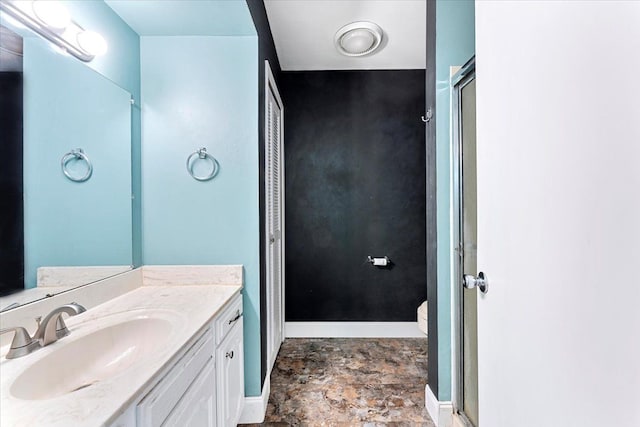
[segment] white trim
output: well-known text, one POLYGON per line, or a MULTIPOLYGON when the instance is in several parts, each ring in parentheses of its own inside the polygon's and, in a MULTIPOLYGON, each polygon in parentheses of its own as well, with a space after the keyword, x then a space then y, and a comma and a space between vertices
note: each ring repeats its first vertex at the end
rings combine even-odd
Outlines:
POLYGON ((428 384, 425 387, 425 406, 429 415, 437 427, 451 427, 453 422, 453 406, 451 401, 438 401, 437 399, 431 390, 428 384))
POLYGON ((288 338, 426 338, 426 336, 418 327, 417 322, 285 322, 285 337, 288 338))
POLYGON ((238 424, 252 424, 264 422, 270 391, 270 376, 267 375, 262 391, 261 396, 257 396, 245 397, 244 402, 244 407, 239 420, 238 424))

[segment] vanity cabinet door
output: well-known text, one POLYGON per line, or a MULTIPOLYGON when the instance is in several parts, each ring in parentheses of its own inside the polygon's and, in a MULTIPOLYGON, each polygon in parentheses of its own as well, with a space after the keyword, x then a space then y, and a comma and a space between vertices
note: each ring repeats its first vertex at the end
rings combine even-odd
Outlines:
POLYGON ((208 329, 192 346, 186 353, 171 369, 164 377, 142 400, 137 407, 137 427, 157 427, 164 424, 165 420, 179 403, 189 388, 194 385, 199 375, 207 365, 213 365, 214 349, 214 339, 212 331, 208 329))
POLYGON ((222 342, 217 349, 216 357, 217 379, 216 377, 217 397, 218 427, 225 427, 236 426, 239 420, 244 404, 244 364, 243 341, 243 319, 239 318, 236 323, 222 342))
POLYGON ((215 364, 211 361, 204 369, 163 424, 163 427, 216 427, 216 421, 215 364))

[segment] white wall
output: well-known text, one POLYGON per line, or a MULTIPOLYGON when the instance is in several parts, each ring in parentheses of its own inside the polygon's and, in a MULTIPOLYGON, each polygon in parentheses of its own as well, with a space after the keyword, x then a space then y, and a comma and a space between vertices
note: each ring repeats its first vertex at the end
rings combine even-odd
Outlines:
POLYGON ((640 426, 640 112, 640 2, 582 1, 554 2, 496 2, 476 1, 476 16, 479 238, 478 245, 479 267, 489 275, 490 292, 479 301, 480 422, 483 427, 572 426, 640 426))

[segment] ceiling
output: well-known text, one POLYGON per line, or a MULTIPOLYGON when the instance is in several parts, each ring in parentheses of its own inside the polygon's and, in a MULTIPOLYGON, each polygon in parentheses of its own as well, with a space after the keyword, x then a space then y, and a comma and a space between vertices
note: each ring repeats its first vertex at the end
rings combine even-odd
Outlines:
POLYGON ((426 64, 426 0, 264 0, 280 63, 283 70, 391 69, 424 69, 426 64), (334 46, 334 36, 337 30, 348 23, 361 20, 375 22, 383 29, 386 41, 378 52, 365 57, 349 57, 341 55, 334 46))
POLYGON ((108 5, 137 33, 142 36, 233 36, 256 35, 254 24, 247 5, 245 1, 210 0, 105 0, 108 5))

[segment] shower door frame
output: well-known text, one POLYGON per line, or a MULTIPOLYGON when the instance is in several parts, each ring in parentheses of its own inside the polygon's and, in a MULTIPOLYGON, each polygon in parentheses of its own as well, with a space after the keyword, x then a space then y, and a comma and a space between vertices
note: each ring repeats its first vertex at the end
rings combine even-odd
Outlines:
POLYGON ((461 94, 464 87, 476 79, 474 55, 451 79, 451 128, 452 132, 451 145, 452 151, 451 174, 451 219, 452 229, 451 236, 452 250, 451 261, 452 321, 453 325, 452 346, 452 401, 454 414, 458 416, 465 426, 473 427, 473 423, 468 419, 463 410, 464 401, 463 340, 463 317, 464 313, 462 305, 463 296, 462 275, 462 264, 463 260, 462 241, 463 190, 462 185, 462 128, 461 105, 461 94))

